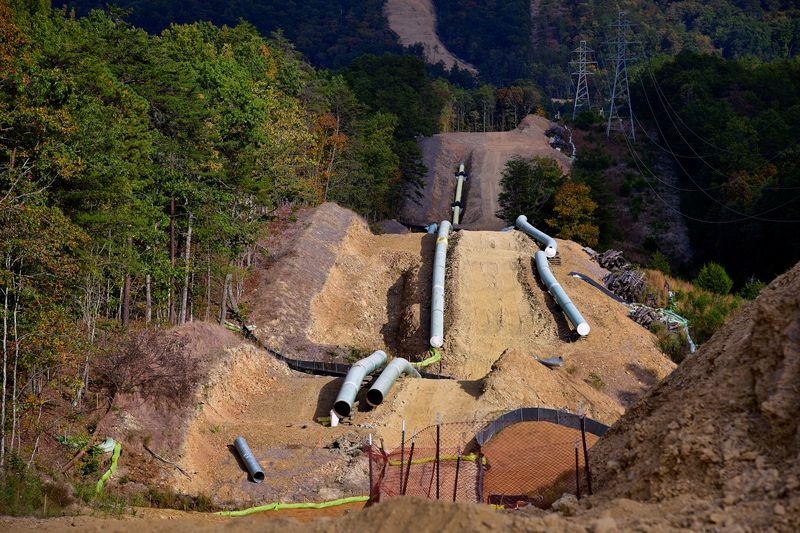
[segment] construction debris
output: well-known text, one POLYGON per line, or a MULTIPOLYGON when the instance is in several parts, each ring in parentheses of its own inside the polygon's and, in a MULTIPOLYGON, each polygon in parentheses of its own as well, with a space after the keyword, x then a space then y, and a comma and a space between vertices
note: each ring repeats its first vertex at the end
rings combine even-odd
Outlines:
POLYGON ((642 301, 644 294, 646 285, 644 273, 638 270, 617 270, 602 278, 609 290, 621 297, 628 302, 633 302, 642 301))
POLYGON ((610 249, 593 257, 601 267, 613 272, 619 270, 631 269, 631 263, 624 258, 621 251, 614 250, 610 249))

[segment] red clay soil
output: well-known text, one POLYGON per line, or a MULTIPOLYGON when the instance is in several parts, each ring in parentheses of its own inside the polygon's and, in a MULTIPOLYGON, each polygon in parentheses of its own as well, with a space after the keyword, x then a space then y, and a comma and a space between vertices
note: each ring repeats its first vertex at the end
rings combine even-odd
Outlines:
MULTIPOLYGON (((525 496, 536 505, 547 508, 566 492, 575 494, 575 444, 581 441, 581 431, 548 422, 521 422, 505 428, 491 439, 482 449, 489 463, 485 475, 484 496, 491 504, 493 496, 525 496)), ((587 445, 590 449, 598 439, 595 435, 587 434, 587 445)), ((579 449, 579 463, 581 470, 585 467, 582 448, 579 449)))

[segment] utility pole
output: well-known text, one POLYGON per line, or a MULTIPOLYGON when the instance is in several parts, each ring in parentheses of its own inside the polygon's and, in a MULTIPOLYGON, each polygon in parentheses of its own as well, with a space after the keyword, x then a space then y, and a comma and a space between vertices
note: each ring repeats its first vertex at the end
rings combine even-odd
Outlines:
POLYGON ((633 42, 626 40, 631 26, 624 11, 619 11, 618 16, 618 22, 611 26, 617 30, 615 46, 616 50, 615 73, 611 96, 607 128, 607 136, 609 136, 612 128, 612 123, 616 118, 624 134, 626 127, 626 122, 630 120, 630 137, 635 140, 634 122, 628 82, 627 62, 633 58, 628 57, 628 46, 633 42), (624 118, 620 112, 624 113, 626 106, 628 118, 624 118))
POLYGON ((577 54, 577 60, 571 61, 570 64, 576 66, 577 70, 571 74, 578 77, 577 81, 572 118, 575 119, 579 108, 585 107, 589 110, 591 107, 587 80, 587 76, 594 74, 588 71, 588 65, 593 64, 597 62, 588 60, 588 54, 594 52, 586 46, 586 40, 581 40, 579 47, 572 52, 577 54))

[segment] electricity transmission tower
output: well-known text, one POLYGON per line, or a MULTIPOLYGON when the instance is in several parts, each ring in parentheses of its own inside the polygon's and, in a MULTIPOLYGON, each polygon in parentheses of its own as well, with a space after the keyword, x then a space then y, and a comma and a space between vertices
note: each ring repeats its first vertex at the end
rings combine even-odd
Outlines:
POLYGON ((617 29, 615 45, 616 49, 615 73, 610 102, 610 106, 608 115, 607 136, 610 135, 613 121, 617 120, 624 134, 626 127, 626 122, 630 120, 630 135, 635 140, 634 120, 631 103, 628 81, 627 64, 632 58, 628 56, 628 46, 633 43, 627 39, 630 28, 625 12, 620 11, 618 15, 618 22, 611 27, 617 29), (627 109, 627 118, 623 117, 627 109))
POLYGON ((577 80, 572 118, 575 119, 579 108, 585 107, 589 110, 591 106, 587 80, 587 76, 594 74, 588 71, 587 67, 591 64, 596 64, 596 62, 588 60, 588 54, 594 52, 586 46, 586 40, 581 40, 578 48, 572 52, 577 54, 577 60, 571 61, 570 64, 575 66, 578 70, 571 74, 577 76, 577 80))

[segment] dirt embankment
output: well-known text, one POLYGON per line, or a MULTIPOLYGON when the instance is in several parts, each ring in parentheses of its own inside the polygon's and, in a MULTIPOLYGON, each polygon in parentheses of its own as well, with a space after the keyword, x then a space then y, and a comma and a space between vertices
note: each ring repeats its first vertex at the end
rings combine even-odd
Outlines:
POLYGON ((513 157, 545 156, 554 158, 566 172, 569 168, 570 162, 567 156, 551 147, 544 133, 551 123, 546 118, 530 115, 522 120, 517 129, 506 132, 472 133, 442 133, 423 139, 420 143, 428 173, 426 177, 422 198, 417 202, 408 199, 401 212, 400 218, 410 224, 426 224, 452 218, 451 205, 454 199, 456 183, 454 176, 461 161, 465 162, 468 177, 463 194, 466 200, 461 227, 474 230, 497 230, 507 225, 495 215, 499 208, 498 196, 501 191, 500 178, 506 162, 513 157))
POLYGON ((426 61, 431 64, 442 62, 448 70, 457 65, 459 69, 466 70, 477 75, 475 67, 454 56, 440 40, 436 31, 437 20, 434 6, 432 0, 387 0, 384 5, 384 13, 389 23, 390 28, 397 34, 402 45, 409 46, 419 43, 423 44, 426 61))
POLYGON ((767 526, 797 530, 800 525, 800 427, 797 418, 800 396, 800 270, 799 263, 792 270, 773 281, 754 302, 745 307, 704 345, 697 355, 689 359, 630 410, 595 448, 599 467, 598 482, 604 495, 658 501, 689 493, 701 498, 717 499, 725 507, 725 520, 750 524, 757 529, 767 526))

